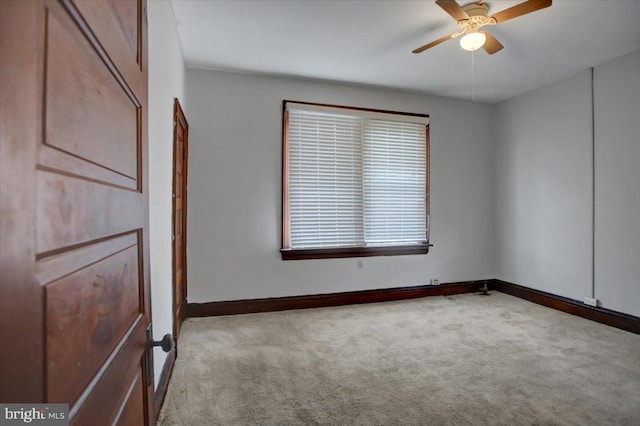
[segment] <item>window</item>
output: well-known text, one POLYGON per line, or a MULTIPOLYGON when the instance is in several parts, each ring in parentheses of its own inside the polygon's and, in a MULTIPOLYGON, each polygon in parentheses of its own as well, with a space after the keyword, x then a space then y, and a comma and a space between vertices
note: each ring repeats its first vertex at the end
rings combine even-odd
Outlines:
POLYGON ((296 102, 284 101, 283 133, 283 233, 281 254, 284 260, 297 259, 412 254, 428 253, 429 196, 428 192, 429 118, 425 115, 296 102))

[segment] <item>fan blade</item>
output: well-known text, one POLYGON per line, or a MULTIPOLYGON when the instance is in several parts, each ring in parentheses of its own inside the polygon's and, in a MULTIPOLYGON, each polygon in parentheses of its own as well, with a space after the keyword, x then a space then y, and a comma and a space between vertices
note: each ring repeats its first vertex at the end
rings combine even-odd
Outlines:
POLYGON ((484 50, 490 55, 491 55, 503 49, 504 46, 492 35, 486 31, 481 32, 486 36, 486 40, 483 46, 484 50))
POLYGON ((422 46, 412 51, 415 54, 423 52, 423 51, 442 43, 448 40, 458 37, 461 33, 453 33, 453 34, 446 36, 429 43, 422 46))
POLYGON ((460 6, 460 5, 453 0, 438 0, 435 2, 457 21, 464 20, 469 20, 470 18, 466 12, 460 6))
POLYGON ((529 0, 525 2, 512 7, 497 13, 491 17, 497 21, 497 23, 501 23, 506 21, 550 6, 551 6, 553 0, 529 0))

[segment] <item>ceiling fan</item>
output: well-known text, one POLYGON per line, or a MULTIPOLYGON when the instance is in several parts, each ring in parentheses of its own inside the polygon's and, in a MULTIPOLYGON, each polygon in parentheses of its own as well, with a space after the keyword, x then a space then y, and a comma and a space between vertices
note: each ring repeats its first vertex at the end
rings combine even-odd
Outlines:
POLYGON ((552 4, 552 0, 529 0, 488 17, 489 6, 482 0, 461 7, 455 0, 437 0, 436 3, 456 20, 460 31, 451 34, 419 47, 412 52, 416 54, 449 40, 465 34, 460 43, 462 48, 469 51, 474 51, 482 47, 490 55, 499 51, 504 47, 496 38, 486 31, 479 31, 483 26, 495 25, 520 16, 545 8, 552 4))

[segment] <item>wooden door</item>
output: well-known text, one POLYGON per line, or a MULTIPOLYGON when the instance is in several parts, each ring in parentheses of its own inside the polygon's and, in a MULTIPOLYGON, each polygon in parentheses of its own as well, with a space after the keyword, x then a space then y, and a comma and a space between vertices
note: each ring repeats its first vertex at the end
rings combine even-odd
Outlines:
POLYGON ((79 425, 119 424, 128 425, 154 424, 153 379, 147 371, 146 330, 151 322, 149 283, 147 132, 147 53, 145 0, 36 0, 28 1, 0 1, 1 76, 0 81, 0 269, 1 277, 0 318, 2 326, 0 366, 2 402, 69 402, 71 423, 79 425))
POLYGON ((174 102, 174 157, 173 180, 173 302, 174 324, 174 337, 177 343, 181 325, 184 318, 187 293, 186 234, 187 189, 188 149, 188 124, 177 97, 174 102))

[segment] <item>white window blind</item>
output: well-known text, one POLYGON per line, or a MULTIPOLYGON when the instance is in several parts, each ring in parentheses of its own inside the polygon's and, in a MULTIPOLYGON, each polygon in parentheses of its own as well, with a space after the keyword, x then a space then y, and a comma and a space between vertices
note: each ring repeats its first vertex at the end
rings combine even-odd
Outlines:
POLYGON ((289 187, 291 246, 297 248, 339 247, 359 245, 363 244, 362 185, 362 121, 356 117, 310 113, 303 111, 289 111, 289 187))
POLYGON ((363 158, 364 210, 365 240, 368 245, 393 245, 416 244, 426 241, 426 161, 425 126, 420 124, 378 120, 366 120, 364 125, 363 158))
POLYGON ((289 249, 354 247, 419 244, 426 241, 426 142, 425 117, 379 114, 354 110, 293 104, 287 106, 288 187, 289 239, 289 249))

